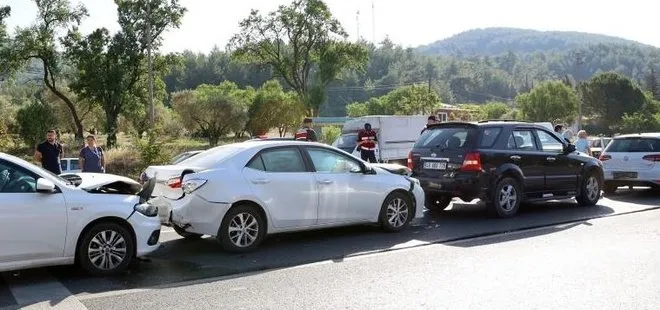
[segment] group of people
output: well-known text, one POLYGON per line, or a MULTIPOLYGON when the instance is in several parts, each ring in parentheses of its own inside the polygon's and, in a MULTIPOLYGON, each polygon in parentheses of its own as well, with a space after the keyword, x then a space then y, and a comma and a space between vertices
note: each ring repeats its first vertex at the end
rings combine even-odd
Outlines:
MULTIPOLYGON (((37 145, 34 155, 35 160, 40 163, 44 169, 58 175, 62 173, 61 164, 64 148, 57 138, 57 132, 54 130, 48 130, 46 133, 46 140, 37 145)), ((82 172, 101 173, 105 173, 105 160, 104 153, 101 147, 97 146, 95 135, 88 135, 86 138, 86 145, 79 151, 79 161, 82 172)))
MULTIPOLYGON (((589 155, 589 156, 593 156, 591 151, 588 133, 584 130, 578 130, 577 138, 574 143, 577 151, 585 153, 589 155)), ((564 129, 564 126, 561 124, 559 124, 554 127, 555 132, 569 142, 573 142, 573 132, 569 129, 564 129)))

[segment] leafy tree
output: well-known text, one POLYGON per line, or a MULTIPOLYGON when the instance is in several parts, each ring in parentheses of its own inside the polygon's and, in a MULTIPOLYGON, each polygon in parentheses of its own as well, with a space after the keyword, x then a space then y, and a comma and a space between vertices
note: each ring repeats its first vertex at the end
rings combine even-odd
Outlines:
POLYGON ((263 134, 274 128, 280 128, 280 137, 285 134, 284 130, 289 128, 294 121, 296 126, 304 115, 304 108, 294 92, 285 92, 280 83, 276 80, 272 80, 265 83, 262 87, 257 90, 254 100, 248 110, 248 121, 246 127, 248 132, 255 134, 263 134))
POLYGON ((483 113, 485 119, 500 119, 512 109, 505 103, 499 102, 491 102, 481 106, 481 110, 483 113))
POLYGON ((12 41, 8 55, 0 55, 8 61, 10 68, 26 67, 32 59, 37 59, 42 63, 43 77, 43 83, 52 93, 65 103, 69 110, 70 116, 73 122, 75 137, 82 142, 83 134, 83 128, 82 119, 75 103, 67 94, 66 85, 60 85, 59 82, 66 83, 62 74, 63 62, 57 48, 58 33, 77 27, 83 18, 87 16, 87 11, 84 6, 72 7, 68 0, 34 0, 38 9, 38 21, 30 27, 17 29, 16 35, 12 41))
POLYGON ((31 146, 36 146, 37 143, 43 139, 46 131, 55 127, 57 123, 52 107, 40 102, 34 101, 18 110, 16 118, 20 128, 19 132, 21 137, 25 142, 27 144, 31 146))
POLYGON ((155 51, 161 44, 160 34, 167 29, 173 27, 178 27, 186 9, 179 5, 178 0, 152 0, 148 1, 130 0, 114 0, 118 7, 117 11, 119 24, 122 30, 112 36, 106 28, 100 28, 85 37, 76 31, 71 31, 63 42, 67 49, 67 56, 75 63, 78 70, 78 77, 71 85, 72 89, 81 97, 101 104, 105 113, 105 131, 107 135, 106 145, 109 149, 115 146, 119 114, 128 112, 131 101, 139 91, 138 84, 144 76, 145 68, 146 51, 148 44, 146 31, 151 32, 152 44, 155 51), (149 5, 151 5, 151 16, 147 15, 149 5))
POLYGON ((365 103, 354 103, 350 104, 346 107, 348 115, 353 117, 371 114, 392 115, 407 115, 430 114, 439 108, 440 100, 437 94, 433 91, 429 92, 427 88, 421 85, 413 85, 409 86, 397 88, 386 95, 378 98, 372 98, 365 103))
POLYGON ((598 74, 587 81, 580 84, 579 89, 584 105, 583 109, 589 114, 597 116, 602 123, 608 125, 611 129, 615 128, 625 113, 632 114, 640 110, 644 105, 647 99, 641 89, 637 86, 633 84, 631 80, 623 75, 612 72, 598 74))
POLYGON ((313 115, 316 115, 325 95, 325 87, 343 72, 353 69, 362 69, 367 60, 367 52, 363 46, 339 40, 348 37, 338 20, 333 17, 327 5, 321 0, 296 0, 288 6, 281 6, 275 11, 265 16, 255 9, 250 15, 240 23, 240 32, 233 37, 228 46, 233 52, 234 57, 248 63, 268 64, 299 96, 313 115))
POLYGON ((521 117, 526 120, 539 122, 544 121, 553 121, 558 119, 564 121, 569 122, 573 120, 577 113, 578 98, 574 90, 560 81, 547 81, 538 85, 529 93, 518 95, 515 100, 518 108, 520 109, 521 117))
POLYGON ((211 146, 215 146, 221 138, 232 132, 239 132, 243 130, 247 121, 248 115, 248 106, 250 101, 253 100, 250 90, 240 90, 234 83, 227 81, 216 86, 203 84, 194 90, 181 91, 173 94, 173 108, 181 117, 184 126, 192 131, 196 131, 208 139, 211 146))

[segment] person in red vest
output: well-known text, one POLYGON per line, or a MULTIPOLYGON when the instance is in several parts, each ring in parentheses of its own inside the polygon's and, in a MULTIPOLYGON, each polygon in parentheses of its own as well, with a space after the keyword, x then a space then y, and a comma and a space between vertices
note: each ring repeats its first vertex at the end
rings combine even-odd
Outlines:
POLYGON ((358 148, 359 148, 362 160, 373 163, 377 163, 376 155, 375 154, 376 142, 378 141, 376 132, 372 129, 371 124, 365 122, 364 130, 360 130, 358 134, 358 148))
POLYGON ((316 133, 312 127, 312 118, 307 117, 303 121, 303 125, 295 134, 295 140, 304 141, 309 141, 316 142, 317 138, 316 133))

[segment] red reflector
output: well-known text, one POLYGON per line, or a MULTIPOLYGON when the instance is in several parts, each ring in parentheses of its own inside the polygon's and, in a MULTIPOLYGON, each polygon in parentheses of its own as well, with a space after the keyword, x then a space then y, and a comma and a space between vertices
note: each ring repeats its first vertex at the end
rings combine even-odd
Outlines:
POLYGON ((646 160, 655 162, 660 161, 660 154, 650 154, 652 155, 647 155, 642 157, 643 160, 646 160))
POLYGON ((407 167, 412 170, 414 167, 412 157, 412 152, 409 152, 407 160, 407 167))
POLYGON ((168 187, 173 188, 181 188, 182 184, 181 183, 181 178, 177 177, 175 178, 169 179, 167 183, 168 187))
POLYGON ((601 154, 599 158, 600 161, 605 161, 611 159, 611 156, 606 154, 601 154))
POLYGON ((464 160, 463 164, 461 168, 461 171, 477 171, 477 172, 482 170, 482 167, 480 158, 480 154, 478 152, 474 152, 472 153, 467 153, 464 160))

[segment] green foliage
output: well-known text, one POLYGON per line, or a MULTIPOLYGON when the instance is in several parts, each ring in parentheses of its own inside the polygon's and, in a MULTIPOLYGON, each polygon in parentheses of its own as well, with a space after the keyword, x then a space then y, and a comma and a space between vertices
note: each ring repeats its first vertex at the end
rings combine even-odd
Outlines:
POLYGON ((33 102, 18 110, 16 117, 17 122, 20 128, 19 132, 21 137, 27 145, 34 146, 45 137, 45 134, 47 130, 55 128, 57 122, 52 107, 39 102, 33 102))
POLYGON ((343 72, 355 69, 361 69, 367 61, 367 54, 363 46, 339 40, 348 37, 339 21, 333 17, 327 5, 321 0, 296 0, 288 6, 281 6, 275 11, 265 16, 255 9, 240 24, 240 31, 230 41, 228 46, 233 52, 234 58, 243 62, 269 65, 299 96, 312 113, 318 113, 318 109, 324 97, 322 93, 327 85, 334 80, 343 72), (313 75, 313 67, 318 67, 317 72, 313 75))
POLYGON ((332 144, 341 134, 341 128, 336 126, 325 126, 321 128, 321 136, 319 140, 323 143, 330 144, 332 144))
POLYGON ((440 105, 440 99, 436 92, 430 91, 425 87, 421 85, 413 85, 395 89, 386 95, 378 98, 372 98, 364 103, 353 103, 346 106, 348 116, 354 117, 368 115, 407 115, 430 114, 436 111, 440 105))
POLYGON ((481 106, 485 120, 486 119, 501 119, 505 115, 510 112, 511 109, 512 108, 505 103, 497 102, 491 102, 481 106))
POLYGON ((538 85, 529 93, 518 95, 516 98, 516 103, 521 113, 521 117, 526 120, 538 122, 561 120, 565 122, 571 122, 577 113, 578 98, 574 90, 560 81, 547 81, 538 85))
POLYGON ((151 165, 159 165, 168 163, 170 159, 164 148, 163 142, 158 139, 159 128, 155 128, 148 131, 146 137, 137 139, 135 143, 139 149, 140 161, 143 169, 151 165))
MULTIPOLYGON (((248 110, 248 121, 246 125, 246 130, 254 135, 267 133, 270 129, 275 128, 290 129, 291 127, 299 125, 300 119, 304 116, 305 110, 295 92, 285 92, 280 83, 276 80, 272 80, 267 82, 257 90, 256 95, 248 110)), ((280 132, 281 136, 284 133, 280 132)))

